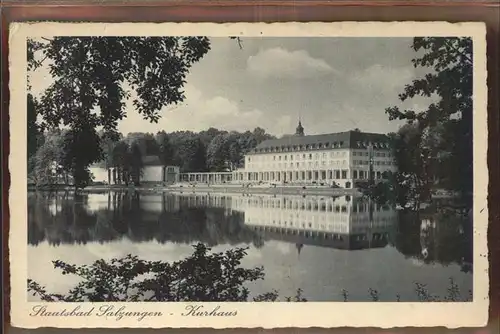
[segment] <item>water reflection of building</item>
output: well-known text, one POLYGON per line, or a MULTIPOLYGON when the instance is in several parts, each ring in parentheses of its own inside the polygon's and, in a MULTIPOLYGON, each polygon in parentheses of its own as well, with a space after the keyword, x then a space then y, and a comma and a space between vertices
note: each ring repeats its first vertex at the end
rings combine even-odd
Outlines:
POLYGON ((343 249, 359 249, 385 247, 388 243, 397 220, 397 214, 395 210, 387 206, 380 206, 375 203, 345 196, 336 198, 328 197, 286 197, 260 196, 242 197, 233 197, 231 209, 244 212, 245 224, 267 237, 297 244, 315 245, 343 249))
POLYGON ((301 248, 303 244, 344 249, 360 249, 385 247, 389 242, 393 228, 397 221, 397 212, 389 206, 382 206, 370 201, 346 196, 335 198, 331 197, 301 196, 278 196, 270 195, 256 196, 190 193, 164 194, 160 196, 153 194, 141 194, 141 207, 145 212, 177 212, 183 209, 196 208, 218 208, 224 210, 224 215, 229 215, 233 212, 239 212, 244 214, 244 224, 261 235, 265 239, 271 239, 294 243, 301 248))

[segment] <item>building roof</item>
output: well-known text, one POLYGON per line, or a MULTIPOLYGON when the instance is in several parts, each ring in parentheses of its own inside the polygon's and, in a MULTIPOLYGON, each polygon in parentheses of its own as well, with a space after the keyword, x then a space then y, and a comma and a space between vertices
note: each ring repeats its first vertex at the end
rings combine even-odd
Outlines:
POLYGON ((252 150, 250 154, 262 153, 300 151, 308 151, 326 149, 331 149, 354 148, 364 149, 368 147, 370 143, 374 145, 374 149, 384 149, 389 148, 389 139, 387 135, 375 133, 368 133, 357 131, 342 132, 327 134, 300 136, 290 136, 278 139, 272 139, 264 141, 252 150))

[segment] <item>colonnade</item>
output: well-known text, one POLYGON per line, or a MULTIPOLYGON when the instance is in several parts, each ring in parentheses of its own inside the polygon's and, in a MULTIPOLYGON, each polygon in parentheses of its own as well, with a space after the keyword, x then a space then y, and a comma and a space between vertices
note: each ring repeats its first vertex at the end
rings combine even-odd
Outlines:
POLYGON ((351 178, 350 170, 344 169, 342 170, 319 170, 297 171, 271 171, 261 172, 239 171, 234 172, 234 181, 252 181, 257 182, 261 181, 274 182, 313 182, 338 180, 351 178))
POLYGON ((180 173, 180 180, 184 182, 190 182, 211 183, 223 183, 232 181, 233 177, 233 172, 202 172, 198 173, 180 173))
MULTIPOLYGON (((259 182, 298 183, 324 182, 329 183, 340 180, 369 180, 369 171, 360 169, 341 169, 339 170, 319 170, 297 171, 266 171, 262 172, 244 171, 237 171, 233 172, 233 180, 241 182, 259 182)), ((373 171, 373 180, 380 180, 384 178, 384 173, 381 171, 373 171)))

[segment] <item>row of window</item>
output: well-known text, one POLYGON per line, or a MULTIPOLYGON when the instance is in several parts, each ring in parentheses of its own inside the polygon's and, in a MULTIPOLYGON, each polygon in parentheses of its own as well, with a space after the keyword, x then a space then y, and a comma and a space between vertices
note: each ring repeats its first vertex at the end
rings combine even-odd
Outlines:
MULTIPOLYGON (((314 163, 310 161, 306 163, 307 162, 273 163, 268 164, 260 163, 250 163, 246 166, 249 170, 257 168, 262 169, 267 167, 268 168, 304 168, 306 167, 311 168, 315 167, 338 166, 347 166, 347 160, 336 160, 334 161, 329 161, 329 163, 326 161, 315 161, 314 163)), ((396 162, 392 161, 374 161, 374 165, 379 166, 396 166, 396 162)), ((358 166, 368 166, 370 161, 359 160, 353 160, 353 165, 358 166)))
MULTIPOLYGON (((280 161, 285 160, 283 161, 291 160, 289 161, 298 160, 306 160, 317 159, 321 158, 326 159, 328 156, 326 152, 322 153, 323 154, 316 153, 313 155, 312 153, 306 154, 286 155, 272 155, 274 156, 267 155, 261 156, 247 157, 247 161, 280 161)), ((329 153, 330 158, 339 157, 345 157, 348 153, 345 151, 341 152, 339 151, 329 153)))
MULTIPOLYGON (((244 174, 243 179, 251 181, 273 181, 271 180, 284 181, 286 180, 291 181, 304 180, 309 181, 307 180, 323 181, 335 179, 348 179, 348 170, 322 170, 322 171, 278 172, 249 172, 244 174)), ((369 171, 363 170, 352 170, 352 179, 369 179, 369 171)), ((373 171, 373 178, 378 180, 387 178, 390 172, 386 171, 373 171)))
MULTIPOLYGON (((373 156, 376 157, 388 157, 390 158, 392 156, 391 153, 379 152, 374 152, 373 156)), ((365 152, 353 151, 352 154, 354 156, 364 156, 368 157, 369 156, 369 152, 365 152)))
MULTIPOLYGON (((343 229, 341 230, 347 229, 347 226, 343 223, 351 223, 346 215, 338 218, 342 218, 335 221, 329 220, 329 224, 325 224, 326 220, 322 217, 324 219, 308 222, 310 221, 305 222, 299 219, 297 220, 280 220, 261 218, 248 217, 246 222, 249 224, 268 226, 285 226, 309 228, 318 228, 343 229)), ((363 231, 367 229, 367 227, 384 227, 391 226, 394 221, 394 218, 380 217, 375 217, 371 220, 369 217, 365 217, 359 220, 360 226, 354 226, 350 224, 349 225, 351 232, 356 231, 363 231)))
MULTIPOLYGON (((297 167, 295 168, 306 167, 311 167, 327 166, 327 161, 322 161, 321 164, 317 161, 313 162, 309 161, 310 162, 298 162, 292 163, 294 162, 286 163, 274 163, 268 164, 252 163, 248 164, 248 169, 256 168, 260 167, 260 168, 264 167, 273 168, 286 168, 291 167, 289 168, 297 167)), ((328 165, 333 166, 344 166, 348 165, 346 160, 341 161, 337 160, 338 161, 330 161, 328 165)))
MULTIPOLYGON (((386 165, 390 166, 391 165, 396 166, 396 162, 394 161, 374 161, 374 165, 380 166, 381 165, 386 165)), ((353 165, 369 165, 369 161, 361 160, 353 160, 353 165)))
MULTIPOLYGON (((275 146, 263 148, 257 148, 252 151, 258 153, 280 152, 297 151, 319 149, 340 148, 344 147, 344 141, 337 141, 339 142, 327 143, 318 143, 295 145, 285 145, 275 146)), ((390 145, 386 142, 363 142, 359 141, 355 143, 357 148, 367 148, 372 147, 375 149, 388 149, 390 145)))
MULTIPOLYGON (((347 157, 347 151, 335 151, 328 154, 324 151, 322 154, 318 153, 313 154, 311 153, 306 154, 286 155, 272 155, 253 156, 255 157, 248 156, 247 159, 248 162, 253 161, 275 161, 312 160, 313 158, 317 160, 322 159, 326 159, 329 157, 332 159, 338 157, 347 157)), ((376 152, 373 157, 391 157, 391 153, 376 152)), ((361 152, 355 151, 351 153, 354 156, 369 156, 369 152, 361 152)))
POLYGON ((253 152, 280 152, 297 151, 317 149, 338 148, 342 148, 344 145, 344 141, 339 141, 341 142, 325 143, 304 144, 302 145, 286 145, 276 146, 265 148, 256 148, 253 152))

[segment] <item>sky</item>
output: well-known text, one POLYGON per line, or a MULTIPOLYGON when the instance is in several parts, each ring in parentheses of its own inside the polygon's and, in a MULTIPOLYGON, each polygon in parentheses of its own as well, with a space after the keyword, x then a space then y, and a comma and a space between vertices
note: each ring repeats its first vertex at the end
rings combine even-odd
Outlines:
MULTIPOLYGON (((246 131, 259 127, 276 136, 293 133, 300 118, 307 134, 319 134, 345 131, 358 128, 362 131, 382 133, 396 131, 402 123, 397 121, 389 121, 384 108, 396 105, 416 109, 425 108, 429 103, 422 99, 416 99, 403 103, 397 97, 412 80, 425 74, 421 69, 415 69, 411 61, 417 54, 411 47, 412 38, 332 38, 328 37, 276 38, 263 37, 253 38, 242 38, 242 49, 234 39, 220 38, 211 38, 211 50, 197 63, 192 67, 185 86, 186 99, 181 105, 166 107, 161 113, 162 117, 157 124, 144 120, 135 110, 130 100, 127 104, 127 117, 119 123, 118 128, 125 135, 130 132, 157 132, 163 130, 167 132, 186 130, 199 131, 213 127, 229 131, 246 131)), ((32 75, 33 90, 39 93, 52 82, 45 66, 32 75)))

